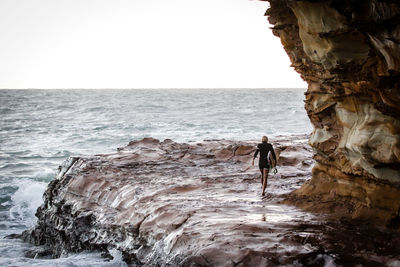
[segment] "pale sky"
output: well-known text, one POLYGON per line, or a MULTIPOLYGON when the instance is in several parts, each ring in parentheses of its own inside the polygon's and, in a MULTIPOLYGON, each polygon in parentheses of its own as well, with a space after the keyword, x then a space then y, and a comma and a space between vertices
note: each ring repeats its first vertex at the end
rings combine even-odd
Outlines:
POLYGON ((267 19, 264 14, 268 6, 266 2, 243 0, 0 0, 0 88, 281 88, 306 87, 305 83, 290 66, 290 62, 278 38, 272 35, 267 19))

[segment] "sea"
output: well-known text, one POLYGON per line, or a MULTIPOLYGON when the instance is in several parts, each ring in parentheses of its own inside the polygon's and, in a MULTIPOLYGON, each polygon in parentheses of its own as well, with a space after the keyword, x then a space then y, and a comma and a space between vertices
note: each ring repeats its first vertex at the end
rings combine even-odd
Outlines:
POLYGON ((99 253, 89 252, 70 254, 58 259, 33 259, 25 257, 25 252, 33 246, 16 239, 6 239, 5 236, 21 232, 34 226, 36 222, 35 211, 43 203, 42 196, 48 183, 52 180, 59 165, 68 157, 113 152, 119 147, 125 146, 132 140, 153 137, 161 140, 170 139, 180 142, 189 142, 216 139, 239 140, 260 140, 264 134, 272 138, 278 135, 308 134, 313 130, 304 108, 304 93, 306 89, 301 89, 113 89, 0 90, 0 266, 125 266, 119 251, 113 251, 114 260, 107 261, 101 257, 99 253))

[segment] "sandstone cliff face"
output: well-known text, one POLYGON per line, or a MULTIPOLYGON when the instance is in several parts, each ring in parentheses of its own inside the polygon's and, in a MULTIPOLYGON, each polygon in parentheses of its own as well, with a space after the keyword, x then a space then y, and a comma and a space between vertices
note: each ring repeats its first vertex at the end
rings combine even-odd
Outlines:
POLYGON ((386 224, 399 218, 400 204, 400 23, 400 5, 398 1, 384 0, 346 1, 315 1, 269 0, 270 8, 267 13, 275 35, 279 37, 295 69, 308 84, 305 107, 314 127, 310 140, 316 162, 312 179, 295 192, 297 196, 319 196, 326 199, 339 198, 348 198, 353 204, 352 216, 386 224))

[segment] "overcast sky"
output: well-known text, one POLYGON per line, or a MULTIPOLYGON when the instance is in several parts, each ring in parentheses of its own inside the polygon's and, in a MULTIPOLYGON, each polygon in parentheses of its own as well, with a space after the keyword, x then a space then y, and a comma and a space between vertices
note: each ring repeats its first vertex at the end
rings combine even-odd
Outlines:
POLYGON ((290 62, 282 47, 278 38, 273 36, 264 13, 268 6, 266 2, 243 0, 0 0, 0 88, 245 88, 260 87, 264 88, 307 87, 300 77, 290 66, 290 62))

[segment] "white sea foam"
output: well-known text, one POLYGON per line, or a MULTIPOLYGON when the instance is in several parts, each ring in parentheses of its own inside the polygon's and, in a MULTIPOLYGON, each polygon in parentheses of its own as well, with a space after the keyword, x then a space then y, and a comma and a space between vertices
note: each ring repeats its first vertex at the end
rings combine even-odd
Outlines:
POLYGON ((32 247, 32 246, 17 240, 0 240, 0 266, 38 267, 114 267, 125 267, 128 265, 123 261, 121 252, 117 250, 110 250, 111 254, 114 258, 111 260, 104 259, 99 252, 92 252, 72 253, 64 257, 53 259, 33 259, 24 257, 24 252, 32 247))
POLYGON ((46 183, 32 180, 25 179, 18 182, 18 190, 13 194, 11 198, 12 202, 12 207, 10 210, 10 218, 13 220, 17 220, 28 227, 32 226, 36 222, 35 213, 37 209, 43 202, 42 197, 47 185, 46 183))

